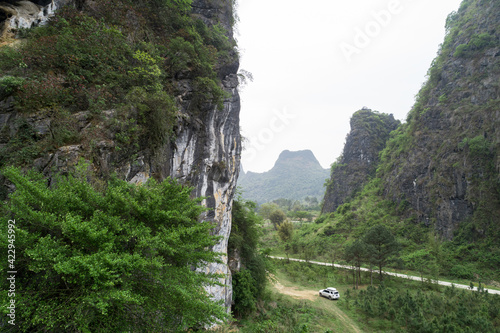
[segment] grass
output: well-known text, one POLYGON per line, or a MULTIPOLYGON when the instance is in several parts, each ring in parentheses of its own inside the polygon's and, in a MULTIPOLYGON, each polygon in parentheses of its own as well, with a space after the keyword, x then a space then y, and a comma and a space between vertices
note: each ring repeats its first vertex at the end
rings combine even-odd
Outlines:
MULTIPOLYGON (((258 312, 251 317, 241 321, 236 325, 232 325, 233 332, 236 328, 239 332, 327 332, 354 332, 350 325, 336 315, 339 310, 335 302, 319 297, 315 297, 314 300, 304 299, 299 299, 279 292, 276 288, 269 286, 267 292, 267 300, 262 302, 259 306, 258 312)), ((286 287, 298 287, 298 290, 307 290, 307 287, 292 283, 284 274, 280 273, 277 280, 286 287)), ((220 332, 228 332, 227 327, 225 331, 221 328, 220 332)))
MULTIPOLYGON (((338 289, 341 295, 345 295, 345 291, 349 289, 349 285, 341 284, 329 275, 330 279, 325 283, 316 281, 300 282, 301 281, 292 282, 290 278, 287 274, 281 271, 276 274, 276 276, 279 282, 284 286, 290 288, 295 288, 299 291, 311 291, 315 297, 313 301, 309 301, 310 306, 324 312, 323 315, 318 317, 318 323, 323 330, 330 330, 334 332, 352 332, 352 326, 343 318, 338 315, 339 310, 339 305, 343 301, 331 301, 318 295, 318 291, 328 286, 333 286, 338 289)), ((356 324, 359 324, 356 319, 356 324)))
POLYGON ((360 315, 346 304, 345 297, 347 290, 352 289, 350 281, 350 272, 342 269, 334 269, 330 267, 312 266, 312 264, 298 263, 287 263, 283 261, 276 263, 277 269, 276 276, 278 281, 284 286, 289 288, 294 287, 299 291, 310 290, 315 297, 313 301, 309 301, 313 307, 326 311, 327 317, 321 320, 324 329, 329 329, 334 332, 357 332, 352 328, 352 324, 357 325, 362 332, 372 332, 371 328, 364 323, 360 315), (341 296, 338 301, 331 301, 318 295, 319 290, 327 287, 335 287, 339 292, 341 296))

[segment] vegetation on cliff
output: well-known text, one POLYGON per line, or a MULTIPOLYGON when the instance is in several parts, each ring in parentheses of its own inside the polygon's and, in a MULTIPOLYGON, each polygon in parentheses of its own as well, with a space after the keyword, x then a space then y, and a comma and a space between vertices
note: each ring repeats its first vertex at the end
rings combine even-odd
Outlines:
POLYGON ((263 298, 268 279, 268 271, 270 268, 266 258, 259 250, 262 223, 262 219, 255 213, 255 203, 249 201, 245 201, 241 198, 233 203, 232 220, 232 227, 228 245, 228 253, 237 267, 231 267, 233 283, 233 305, 232 310, 234 315, 239 318, 244 317, 256 311, 258 302, 263 298))
POLYGON ((185 90, 178 82, 183 79, 189 79, 188 95, 182 98, 190 100, 188 112, 195 115, 202 113, 208 104, 221 104, 224 97, 217 71, 235 58, 234 43, 221 24, 208 26, 201 18, 191 14, 191 0, 154 1, 98 0, 90 2, 80 2, 82 6, 66 6, 59 10, 47 25, 22 32, 22 42, 0 48, 0 100, 7 100, 8 109, 19 111, 16 130, 4 128, 0 140, 4 144, 0 151, 0 165, 13 164, 28 164, 41 154, 69 144, 84 143, 89 159, 99 140, 111 139, 115 141, 115 150, 121 152, 124 158, 142 149, 154 153, 155 149, 172 140, 178 106, 183 101, 175 98, 185 90), (94 122, 101 122, 103 126, 96 126, 88 133, 81 133, 77 112, 87 111, 94 122), (40 133, 26 118, 36 112, 39 117, 49 115, 48 134, 40 133), (104 110, 113 110, 115 116, 111 119, 104 114, 104 110), (112 133, 110 139, 107 130, 112 133))
MULTIPOLYGON (((0 48, 0 115, 0 192, 2 223, 6 230, 7 219, 15 219, 17 223, 18 268, 17 321, 22 331, 137 332, 147 331, 170 332, 203 328, 228 317, 225 302, 215 302, 208 291, 223 287, 225 276, 208 272, 215 266, 225 267, 221 254, 210 251, 222 238, 215 237, 212 223, 199 221, 202 210, 199 200, 192 200, 193 190, 169 180, 157 184, 153 179, 167 178, 175 145, 175 137, 181 126, 197 128, 191 132, 205 140, 204 119, 221 108, 229 86, 221 81, 238 69, 238 57, 227 16, 231 15, 234 2, 202 1, 217 9, 224 9, 224 17, 207 17, 188 0, 131 1, 127 0, 99 0, 95 1, 69 1, 68 5, 59 9, 46 25, 19 32, 20 40, 0 48), (80 157, 89 161, 97 174, 88 177, 80 172, 76 164, 80 157), (31 173, 26 177, 11 165, 43 170, 43 176, 31 173), (154 156, 165 172, 158 176, 149 162, 154 156), (131 185, 116 178, 130 179, 137 174, 144 177, 138 181, 142 186, 131 185), (58 154, 64 155, 62 163, 57 163, 58 154)), ((7 294, 2 292, 2 303, 7 304, 7 294)), ((232 202, 231 185, 226 200, 232 202)), ((4 238, 1 244, 4 250, 9 246, 4 238)), ((232 129, 236 133, 240 130, 236 124, 232 129)))

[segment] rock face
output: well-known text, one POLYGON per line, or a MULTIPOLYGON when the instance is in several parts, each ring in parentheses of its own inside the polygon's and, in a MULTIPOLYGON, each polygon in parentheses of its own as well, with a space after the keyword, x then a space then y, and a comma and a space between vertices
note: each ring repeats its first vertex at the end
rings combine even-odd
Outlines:
POLYGON ((247 172, 241 174, 238 184, 242 189, 242 195, 245 199, 254 201, 261 204, 270 201, 281 198, 295 200, 301 200, 308 196, 313 197, 320 197, 323 191, 323 185, 328 175, 328 170, 322 168, 311 150, 295 151, 284 150, 279 156, 273 167, 270 171, 262 173, 247 172))
POLYGON ((327 186, 322 209, 322 213, 327 213, 335 211, 337 207, 343 204, 365 185, 369 178, 375 174, 376 168, 379 161, 379 154, 384 148, 389 137, 389 133, 397 128, 401 124, 391 115, 382 114, 368 109, 363 109, 353 114, 350 122, 351 130, 346 139, 346 143, 342 155, 337 162, 332 165, 331 176, 327 186))
MULTIPOLYGON (((209 102, 203 104, 203 112, 194 115, 189 110, 193 89, 193 85, 190 79, 180 79, 176 82, 179 106, 174 139, 153 151, 146 148, 131 156, 117 150, 116 135, 108 130, 97 143, 82 142, 57 148, 55 151, 47 152, 32 163, 49 177, 52 172, 68 170, 77 163, 80 158, 90 161, 97 174, 108 174, 115 171, 120 177, 134 183, 142 183, 153 177, 162 180, 168 177, 176 178, 182 183, 193 187, 193 197, 205 197, 203 204, 209 208, 204 219, 211 221, 216 227, 213 232, 222 238, 220 243, 215 246, 214 251, 227 254, 227 245, 231 227, 231 211, 240 165, 241 141, 239 126, 240 101, 237 89, 238 83, 237 72, 239 65, 236 52, 217 69, 226 95, 222 108, 209 102)), ((0 102, 0 147, 7 145, 8 139, 29 125, 32 137, 41 138, 50 134, 54 121, 48 112, 27 115, 16 112, 12 98, 8 98, 0 102)), ((204 20, 207 25, 222 24, 228 31, 228 38, 232 40, 232 1, 215 1, 193 0, 193 12, 204 20)), ((91 136, 94 131, 102 131, 106 122, 118 116, 116 110, 103 111, 101 122, 91 118, 90 111, 84 111, 73 114, 78 132, 86 137, 91 136)), ((207 271, 226 274, 226 278, 220 281, 223 285, 211 288, 210 292, 216 300, 223 300, 229 311, 232 299, 231 275, 228 268, 226 255, 222 264, 211 264, 206 267, 207 271)), ((79 5, 79 1, 50 2, 46 4, 33 1, 28 6, 33 9, 38 8, 43 14, 46 8, 54 9, 63 4, 79 5)), ((9 22, 22 22, 22 16, 15 16, 15 11, 21 12, 19 8, 24 2, 11 1, 1 9, 18 6, 9 13, 13 13, 9 22)), ((33 24, 42 23, 35 20, 33 24)))
POLYGON ((384 198, 394 203, 402 220, 423 224, 445 239, 450 240, 459 232, 468 242, 483 239, 499 239, 500 228, 500 152, 500 2, 493 0, 468 0, 463 2, 458 12, 450 15, 447 21, 447 36, 428 73, 428 81, 419 92, 416 102, 405 123, 392 132, 386 144, 382 139, 378 145, 373 139, 388 137, 387 131, 380 136, 372 136, 368 126, 358 130, 355 126, 362 117, 371 118, 368 112, 355 114, 351 123, 352 131, 348 137, 342 158, 333 166, 332 177, 325 196, 323 212, 332 212, 360 188, 370 174, 380 179, 379 192, 384 198))
POLYGON ((447 27, 449 32, 441 50, 429 72, 429 80, 419 94, 417 102, 408 117, 408 124, 389 144, 390 148, 386 153, 387 161, 381 168, 381 176, 385 186, 385 197, 410 207, 408 215, 413 216, 415 220, 433 227, 444 238, 451 239, 462 223, 469 223, 475 238, 498 232, 499 208, 500 134, 500 47, 500 3, 496 1, 464 1, 459 11, 448 18, 447 27))
POLYGON ((14 37, 17 30, 23 28, 25 29, 44 24, 54 13, 58 7, 64 4, 64 1, 58 0, 43 0, 29 1, 7 0, 0 3, 0 40, 7 40, 14 37))

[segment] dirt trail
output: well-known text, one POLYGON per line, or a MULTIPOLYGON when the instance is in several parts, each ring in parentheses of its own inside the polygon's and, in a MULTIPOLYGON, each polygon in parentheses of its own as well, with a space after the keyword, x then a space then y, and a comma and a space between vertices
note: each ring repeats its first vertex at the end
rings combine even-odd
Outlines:
POLYGON ((362 332, 352 320, 341 310, 335 305, 330 307, 330 308, 335 314, 344 324, 345 326, 350 328, 352 332, 358 333, 362 333, 362 332))
MULTIPOLYGON (((282 285, 282 284, 275 280, 274 286, 280 293, 288 295, 297 299, 304 299, 314 301, 319 298, 318 291, 314 290, 300 290, 296 287, 286 287, 282 285)), ((349 329, 350 332, 363 333, 357 326, 354 321, 349 318, 342 310, 338 308, 334 301, 327 300, 325 297, 320 299, 325 302, 324 310, 331 310, 331 313, 343 323, 345 327, 349 329)))
POLYGON ((275 287, 280 293, 288 295, 298 299, 306 299, 312 301, 314 301, 317 297, 318 293, 311 290, 299 290, 295 287, 286 287, 281 284, 282 283, 276 282, 274 285, 275 287))

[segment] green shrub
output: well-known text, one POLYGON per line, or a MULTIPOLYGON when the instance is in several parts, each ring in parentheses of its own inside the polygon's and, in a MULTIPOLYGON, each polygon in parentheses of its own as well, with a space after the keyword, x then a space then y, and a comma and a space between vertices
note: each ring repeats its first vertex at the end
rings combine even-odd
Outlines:
POLYGON ((247 315, 245 314, 253 313, 256 309, 257 298, 256 297, 257 292, 256 283, 251 274, 249 270, 243 269, 233 274, 233 291, 234 311, 240 315, 247 315))
POLYGON ((496 45, 495 41, 495 37, 490 35, 487 33, 482 33, 478 35, 474 35, 471 39, 467 44, 461 44, 456 48, 454 53, 454 57, 469 57, 475 54, 474 53, 496 45))
POLYGON ((231 232, 228 243, 228 254, 238 254, 241 262, 241 271, 233 273, 233 297, 235 314, 243 317, 254 311, 257 303, 263 296, 265 287, 267 283, 267 273, 271 268, 263 254, 258 249, 261 232, 262 219, 255 212, 255 203, 249 201, 235 200, 233 204, 231 232))
POLYGON ((15 93, 23 84, 25 80, 24 78, 12 76, 5 76, 0 78, 0 100, 5 98, 15 93))
POLYGON ((23 61, 22 54, 16 49, 8 46, 4 46, 0 48, 0 68, 4 69, 2 71, 18 70, 27 66, 23 61))
POLYGON ((154 149, 158 148, 166 143, 169 137, 172 137, 173 133, 172 129, 175 122, 175 117, 176 107, 174 99, 164 91, 148 91, 143 88, 137 87, 132 89, 125 99, 135 110, 132 112, 137 120, 137 124, 141 126, 142 130, 142 141, 149 147, 154 149))
POLYGON ((64 78, 52 75, 41 76, 39 79, 26 79, 19 89, 17 96, 17 105, 19 109, 25 112, 33 112, 45 108, 61 105, 68 103, 72 100, 72 96, 70 94, 70 90, 64 86, 64 78))
POLYGON ((469 150, 473 156, 482 157, 490 155, 491 143, 489 140, 482 135, 479 135, 473 138, 466 138, 459 144, 459 148, 462 149, 467 146, 469 150))
POLYGON ((457 46, 454 53, 454 57, 463 57, 468 49, 468 44, 461 44, 457 46))
POLYGON ((12 136, 5 147, 0 148, 0 167, 10 164, 23 165, 29 163, 33 163, 34 159, 40 154, 40 147, 36 144, 37 136, 32 125, 28 123, 25 119, 21 118, 15 122, 17 129, 16 135, 12 136))
POLYGON ((473 280, 474 278, 474 268, 473 268, 469 265, 463 265, 457 264, 452 267, 450 271, 450 275, 457 278, 464 279, 473 280))

